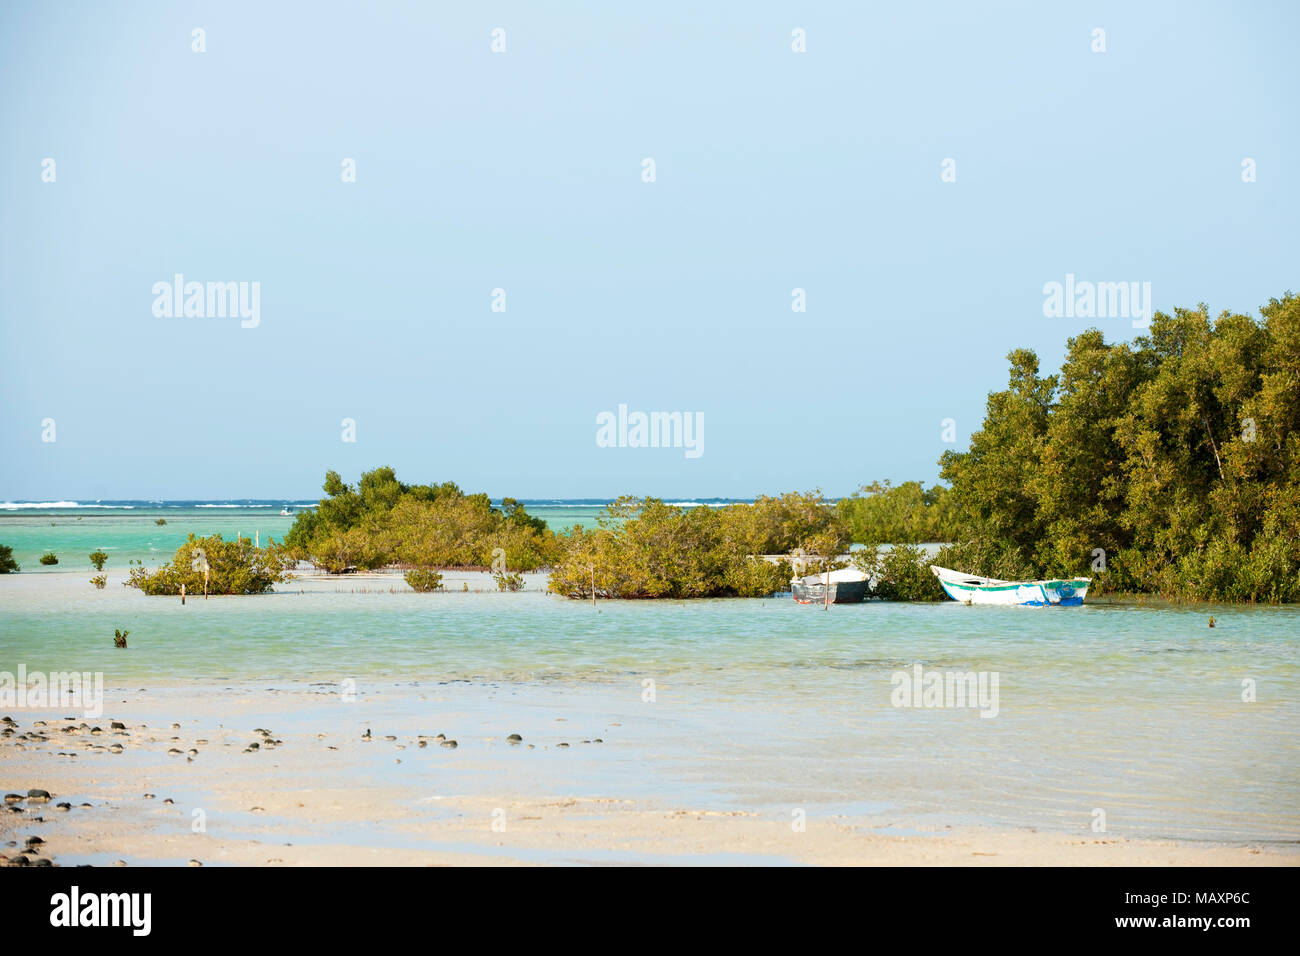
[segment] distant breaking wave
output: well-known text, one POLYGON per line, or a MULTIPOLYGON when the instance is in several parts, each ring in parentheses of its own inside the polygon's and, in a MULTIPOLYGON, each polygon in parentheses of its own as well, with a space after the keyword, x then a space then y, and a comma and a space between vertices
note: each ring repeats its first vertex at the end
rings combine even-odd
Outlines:
POLYGON ((0 510, 27 510, 61 508, 80 508, 133 509, 134 505, 98 504, 84 504, 74 501, 40 502, 6 502, 0 503, 0 510))

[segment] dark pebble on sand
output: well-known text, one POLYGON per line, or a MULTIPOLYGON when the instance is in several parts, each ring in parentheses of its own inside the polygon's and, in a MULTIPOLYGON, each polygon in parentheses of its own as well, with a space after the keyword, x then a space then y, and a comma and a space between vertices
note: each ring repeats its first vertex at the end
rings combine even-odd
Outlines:
POLYGON ((109 727, 113 730, 125 730, 126 728, 124 723, 117 721, 112 721, 109 727))
POLYGON ((28 800, 38 802, 48 802, 51 796, 48 791, 41 789, 29 789, 27 796, 28 800))
POLYGON ((458 745, 457 741, 453 740, 445 740, 440 743, 440 746, 446 748, 451 749, 455 749, 458 745))
POLYGON ((7 793, 4 797, 5 803, 10 804, 19 802, 25 799, 22 795, 15 793, 7 793))
POLYGON ((515 733, 510 735, 506 738, 509 743, 516 744, 521 743, 523 738, 519 734, 515 733))

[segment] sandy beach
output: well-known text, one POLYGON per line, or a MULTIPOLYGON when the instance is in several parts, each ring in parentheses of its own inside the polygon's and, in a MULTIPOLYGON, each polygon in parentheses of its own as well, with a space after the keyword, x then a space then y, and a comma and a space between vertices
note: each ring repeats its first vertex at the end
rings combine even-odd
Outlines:
POLYGON ((655 767, 640 765, 629 742, 647 733, 627 712, 500 707, 501 697, 477 708, 439 684, 376 689, 349 703, 339 700, 340 688, 194 687, 112 691, 102 718, 21 715, 0 740, 0 778, 11 801, 0 816, 0 851, 9 866, 34 835, 42 840, 26 856, 60 865, 535 865, 539 864, 1125 866, 1160 865, 1296 865, 1300 854, 1275 846, 1128 839, 1097 834, 908 823, 814 806, 739 808, 675 800, 671 785, 655 786, 655 767), (49 791, 49 800, 28 798, 28 790, 49 791), (426 716, 411 716, 413 701, 426 716))

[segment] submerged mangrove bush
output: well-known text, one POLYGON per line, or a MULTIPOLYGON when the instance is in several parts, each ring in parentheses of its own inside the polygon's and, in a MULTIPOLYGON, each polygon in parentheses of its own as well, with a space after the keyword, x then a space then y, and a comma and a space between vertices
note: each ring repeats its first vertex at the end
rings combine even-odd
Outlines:
POLYGON ((500 591, 516 592, 523 589, 525 583, 522 574, 506 572, 494 572, 492 576, 500 591))
POLYGON ((423 593, 439 590, 442 585, 442 574, 428 569, 413 569, 404 573, 404 580, 414 591, 423 593))
POLYGON ((177 551, 171 561, 151 571, 139 564, 131 568, 126 586, 138 588, 147 595, 178 595, 183 584, 188 594, 203 594, 205 590, 205 567, 207 571, 206 593, 220 595, 249 595, 269 592, 274 584, 288 579, 292 560, 282 547, 270 541, 267 547, 257 547, 247 539, 239 538, 236 542, 225 541, 220 534, 199 538, 191 533, 177 551))
POLYGON ((345 484, 334 470, 327 473, 323 489, 326 495, 314 510, 299 512, 284 541, 286 549, 297 558, 308 560, 331 573, 401 564, 427 568, 486 567, 492 562, 494 549, 502 548, 508 568, 529 571, 550 563, 558 552, 555 536, 542 520, 530 516, 516 499, 505 498, 500 509, 493 507, 487 494, 466 495, 452 482, 437 485, 408 485, 398 481, 392 468, 383 467, 364 473, 356 487, 345 484))
POLYGON ((789 561, 765 561, 762 554, 787 554, 799 549, 811 554, 835 554, 848 545, 848 537, 830 505, 816 493, 759 499, 754 505, 682 508, 669 505, 658 499, 624 497, 609 506, 595 529, 574 528, 559 539, 564 552, 550 573, 549 591, 574 598, 590 598, 592 593, 605 598, 691 598, 720 596, 757 597, 788 589, 791 575, 789 561))
POLYGON ((0 574, 7 573, 16 573, 20 571, 20 566, 13 557, 13 552, 11 546, 0 545, 0 574))

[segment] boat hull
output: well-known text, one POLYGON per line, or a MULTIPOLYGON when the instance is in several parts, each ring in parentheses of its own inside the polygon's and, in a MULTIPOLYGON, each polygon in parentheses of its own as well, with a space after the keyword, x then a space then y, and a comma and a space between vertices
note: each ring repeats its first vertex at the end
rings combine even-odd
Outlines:
POLYGON ((809 584, 802 581, 796 581, 792 584, 794 601, 806 604, 822 604, 826 603, 841 604, 862 603, 867 595, 869 581, 834 581, 828 585, 821 583, 809 584), (826 592, 828 586, 830 591, 829 601, 826 592))
POLYGON ((936 569, 935 573, 943 590, 953 600, 969 605, 1057 607, 1080 606, 1085 602, 1091 579, 1083 578, 1017 582, 983 579, 973 576, 964 577, 956 573, 936 569))

